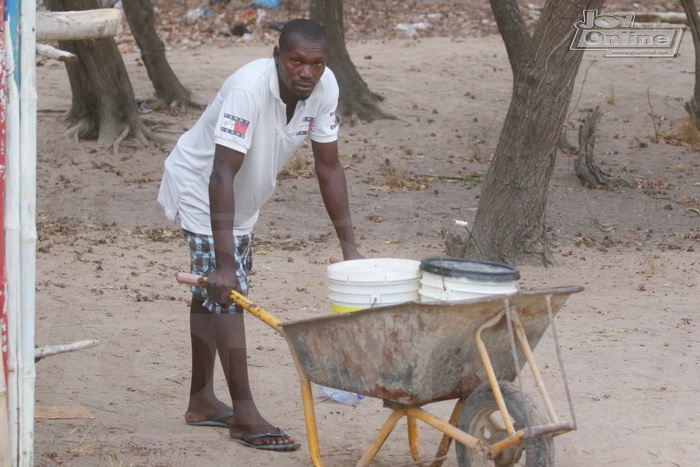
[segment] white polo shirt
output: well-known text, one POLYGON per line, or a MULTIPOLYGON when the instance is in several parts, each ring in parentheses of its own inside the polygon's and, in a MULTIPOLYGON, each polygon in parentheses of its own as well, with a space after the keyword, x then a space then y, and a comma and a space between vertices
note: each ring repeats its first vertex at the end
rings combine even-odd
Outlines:
POLYGON ((180 137, 175 147, 166 160, 158 198, 169 220, 180 218, 182 228, 200 234, 211 235, 208 186, 214 159, 215 144, 222 145, 245 154, 245 159, 235 178, 234 187, 235 204, 234 235, 243 235, 251 232, 258 218, 260 209, 273 193, 277 175, 308 135, 315 142, 331 142, 337 140, 338 122, 335 114, 339 92, 337 82, 331 70, 327 68, 309 98, 298 102, 292 119, 287 125, 286 106, 280 98, 278 77, 274 59, 256 59, 229 76, 194 126, 180 137))

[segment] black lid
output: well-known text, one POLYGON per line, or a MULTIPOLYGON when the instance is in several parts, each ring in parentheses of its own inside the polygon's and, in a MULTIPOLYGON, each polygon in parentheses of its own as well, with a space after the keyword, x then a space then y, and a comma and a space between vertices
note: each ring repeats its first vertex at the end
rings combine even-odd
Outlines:
POLYGON ((419 270, 425 272, 447 277, 466 278, 474 280, 497 282, 506 282, 515 281, 520 279, 520 274, 518 269, 508 265, 494 262, 472 260, 461 258, 439 257, 424 258, 420 263, 419 270))

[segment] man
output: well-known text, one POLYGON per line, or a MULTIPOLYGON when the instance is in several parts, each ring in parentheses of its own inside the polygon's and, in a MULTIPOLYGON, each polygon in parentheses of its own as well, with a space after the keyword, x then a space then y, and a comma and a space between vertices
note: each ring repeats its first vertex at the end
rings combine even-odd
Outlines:
POLYGON ((190 315, 192 346, 192 379, 189 405, 184 417, 189 425, 227 426, 232 439, 249 447, 274 450, 295 450, 300 444, 263 418, 255 405, 248 380, 243 312, 232 305, 229 295, 231 288, 247 295, 251 256, 252 231, 261 207, 270 197, 276 184, 276 175, 306 138, 310 135, 321 196, 340 242, 344 260, 362 258, 356 247, 350 215, 345 176, 338 157, 337 139, 338 121, 335 114, 338 97, 338 85, 332 72, 325 66, 329 44, 323 28, 313 21, 301 19, 289 22, 282 31, 272 59, 259 59, 244 66, 228 78, 192 129, 183 135, 167 159, 158 199, 171 219, 179 218, 190 248, 193 273, 208 275, 206 290, 194 286, 190 315), (214 395, 212 380, 217 350, 223 367, 232 401, 230 408, 214 395))

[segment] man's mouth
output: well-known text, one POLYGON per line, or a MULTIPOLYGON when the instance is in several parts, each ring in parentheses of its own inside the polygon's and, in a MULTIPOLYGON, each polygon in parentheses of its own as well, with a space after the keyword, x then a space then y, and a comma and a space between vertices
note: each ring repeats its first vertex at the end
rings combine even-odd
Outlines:
POLYGON ((294 83, 295 87, 303 91, 308 92, 312 91, 315 85, 313 82, 302 81, 298 81, 294 83))

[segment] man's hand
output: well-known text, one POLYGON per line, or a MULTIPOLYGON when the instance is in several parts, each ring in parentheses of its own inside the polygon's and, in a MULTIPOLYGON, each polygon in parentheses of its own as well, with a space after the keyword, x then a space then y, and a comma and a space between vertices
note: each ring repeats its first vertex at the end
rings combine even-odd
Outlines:
POLYGON ((205 284, 209 299, 223 306, 230 306, 233 301, 230 297, 232 289, 242 294, 240 283, 236 273, 236 268, 228 267, 219 267, 210 273, 205 284))

